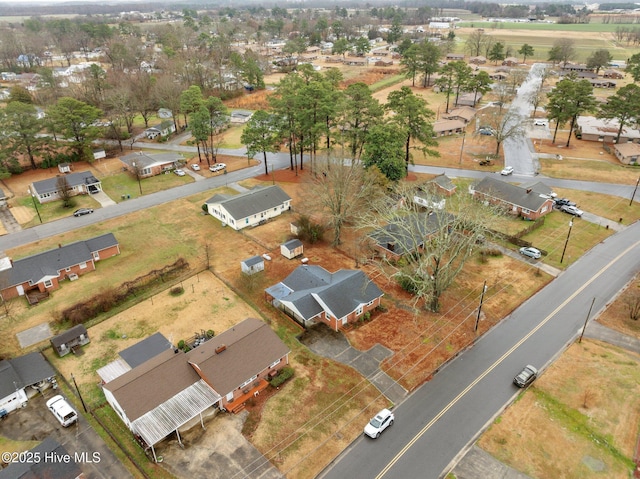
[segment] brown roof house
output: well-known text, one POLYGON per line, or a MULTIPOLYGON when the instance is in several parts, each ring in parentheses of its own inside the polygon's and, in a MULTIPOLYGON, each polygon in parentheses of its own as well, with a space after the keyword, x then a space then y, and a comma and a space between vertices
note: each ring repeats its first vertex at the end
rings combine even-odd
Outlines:
POLYGON ((135 436, 141 439, 152 451, 155 459, 155 445, 173 432, 181 443, 179 430, 191 427, 198 418, 202 424, 203 413, 213 408, 239 411, 246 400, 257 395, 268 386, 267 380, 288 364, 289 349, 266 323, 258 319, 248 318, 225 332, 211 338, 185 353, 181 350, 163 348, 161 352, 103 385, 103 391, 108 402, 135 436))
POLYGON ((448 136, 455 134, 463 133, 465 128, 466 124, 465 122, 457 119, 447 119, 443 120, 439 120, 433 123, 433 129, 436 137, 448 136))
POLYGON ((622 163, 632 165, 636 165, 640 164, 639 157, 640 159, 640 144, 636 143, 632 143, 623 143, 614 145, 614 152, 616 156, 622 163))
POLYGON ((14 261, 4 265, 6 269, 0 270, 0 294, 5 301, 18 296, 29 295, 33 291, 41 293, 47 293, 58 288, 59 282, 65 279, 74 280, 79 276, 92 271, 96 270, 96 262, 120 254, 119 244, 112 232, 86 240, 73 243, 14 261))
POLYGON ((471 187, 471 192, 474 198, 489 202, 492 204, 502 206, 511 214, 515 216, 520 216, 526 219, 535 220, 547 214, 552 211, 553 201, 548 195, 539 193, 532 188, 525 188, 502 181, 489 176, 487 176, 474 186, 471 187))
POLYGON ((309 265, 304 265, 298 267, 288 276, 280 282, 266 289, 265 292, 267 301, 282 310, 305 328, 316 323, 325 323, 332 329, 337 331, 378 306, 383 293, 361 270, 341 270, 331 273, 319 266, 309 265))
POLYGON ((474 118, 477 112, 475 108, 464 106, 465 107, 456 108, 447 113, 442 114, 441 116, 443 119, 458 120, 463 121, 466 125, 474 118))

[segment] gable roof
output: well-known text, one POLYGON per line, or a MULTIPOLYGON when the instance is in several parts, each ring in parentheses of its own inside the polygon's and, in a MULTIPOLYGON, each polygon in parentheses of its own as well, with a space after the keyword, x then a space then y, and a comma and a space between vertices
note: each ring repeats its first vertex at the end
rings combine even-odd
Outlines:
POLYGON ((12 394, 17 390, 40 382, 56 375, 54 370, 41 353, 35 352, 26 355, 11 359, 0 361, 0 398, 6 397, 12 394))
POLYGON ((292 273, 279 283, 266 290, 270 295, 282 302, 290 303, 305 319, 309 319, 320 314, 324 311, 339 319, 354 311, 360 305, 374 300, 382 296, 383 292, 360 270, 339 270, 334 273, 330 273, 322 267, 313 265, 303 265, 295 269, 292 273))
POLYGON ((49 277, 57 277, 62 269, 93 260, 93 253, 119 244, 112 232, 106 234, 87 240, 73 243, 14 261, 13 266, 0 272, 0 283, 3 289, 27 282, 34 284, 49 277))
POLYGON ((141 168, 151 168, 155 166, 159 166, 177 162, 183 160, 183 156, 177 153, 169 153, 149 154, 140 152, 127 155, 120 158, 120 161, 124 163, 129 167, 133 167, 133 163, 136 163, 136 167, 141 168))
POLYGON ((453 220, 453 215, 449 214, 438 214, 432 213, 417 213, 401 218, 396 221, 374 231, 369 234, 379 247, 392 251, 393 253, 401 256, 415 251, 424 244, 426 238, 438 232, 453 220), (389 249, 389 245, 393 245, 393 249, 389 249))
POLYGON ((159 354, 163 353, 167 350, 173 350, 173 345, 159 332, 154 334, 131 346, 119 352, 119 355, 132 369, 140 365, 159 354))
MULTIPOLYGON (((76 461, 68 461, 40 460, 38 461, 16 461, 11 463, 5 468, 0 471, 0 479, 42 479, 46 478, 67 479, 75 479, 81 476, 82 472, 76 461)), ((44 459, 47 454, 53 453, 57 457, 63 457, 68 456, 68 452, 65 447, 61 445, 52 436, 47 436, 42 442, 30 450, 34 455, 28 457, 39 458, 44 459)))
POLYGON ((456 189, 456 185, 452 181, 445 173, 437 175, 427 183, 434 183, 444 190, 449 191, 453 191, 456 189))
POLYGON ((255 255, 240 262, 248 267, 252 267, 253 266, 261 263, 265 260, 260 256, 255 255))
POLYGON ((207 341, 186 354, 189 363, 197 369, 210 385, 223 396, 233 391, 249 379, 256 376, 270 366, 288 354, 290 350, 271 328, 268 324, 258 319, 248 318, 240 323, 207 341), (216 353, 223 345, 225 350, 216 353))
POLYGON ((82 172, 78 172, 61 175, 32 183, 33 192, 38 195, 55 192, 59 190, 58 183, 58 179, 62 177, 66 179, 69 189, 81 185, 88 185, 101 183, 90 171, 84 171, 82 172))
POLYGON ((450 119, 454 119, 457 117, 465 119, 467 121, 473 119, 477 112, 476 109, 468 106, 461 106, 463 107, 456 108, 452 110, 448 113, 443 114, 441 118, 450 119))
POLYGON ((83 324, 78 324, 56 336, 50 339, 51 344, 57 349, 62 345, 78 337, 82 334, 87 335, 87 330, 83 324))
MULTIPOLYGON (((575 122, 583 135, 616 136, 620 126, 619 120, 615 119, 602 119, 590 116, 579 116, 575 122)), ((627 126, 623 126, 621 138, 640 139, 640 130, 631 128, 627 126)))
POLYGON ((631 156, 640 155, 640 144, 629 142, 626 143, 614 144, 614 149, 620 153, 624 157, 631 156))
POLYGON ((538 192, 518 186, 487 176, 474 186, 474 190, 483 194, 532 211, 539 211, 545 203, 549 200, 540 196, 538 192))
POLYGON ((298 239, 295 238, 288 241, 287 241, 280 246, 282 246, 289 250, 289 251, 294 250, 299 247, 303 246, 303 243, 298 239))
POLYGON ((247 192, 225 198, 223 195, 216 195, 205 202, 208 204, 217 204, 224 208, 235 220, 238 220, 270 209, 281 205, 285 202, 291 200, 288 194, 283 191, 279 186, 275 185, 261 187, 255 187, 247 192))

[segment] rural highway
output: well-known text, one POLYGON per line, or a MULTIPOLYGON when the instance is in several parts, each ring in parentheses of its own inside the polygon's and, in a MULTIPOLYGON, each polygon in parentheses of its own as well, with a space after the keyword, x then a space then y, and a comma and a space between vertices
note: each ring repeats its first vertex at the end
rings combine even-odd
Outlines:
MULTIPOLYGON (((593 297, 595 301, 591 317, 599 313, 640 269, 640 221, 602 242, 573 264, 556 279, 481 338, 476 344, 436 374, 434 378, 413 393, 395 409, 395 422, 377 441, 361 436, 319 477, 329 479, 364 477, 372 479, 409 479, 413 478, 436 479, 445 475, 486 426, 513 400, 520 390, 512 384, 513 377, 528 363, 544 370, 576 337, 584 325, 593 297)), ((485 303, 491 301, 491 291, 506 286, 501 284, 489 285, 485 303)))

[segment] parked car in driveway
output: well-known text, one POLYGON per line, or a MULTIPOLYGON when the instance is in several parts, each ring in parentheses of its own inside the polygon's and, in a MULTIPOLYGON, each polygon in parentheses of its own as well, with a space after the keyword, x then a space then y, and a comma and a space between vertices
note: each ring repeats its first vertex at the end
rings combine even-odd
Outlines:
POLYGON ((63 427, 68 427, 77 421, 77 412, 72 408, 64 397, 60 395, 56 395, 46 402, 47 407, 63 427))
POLYGON ((554 200, 554 205, 559 208, 564 205, 573 206, 577 206, 575 202, 573 202, 566 198, 560 198, 554 200))
POLYGON ((478 132, 479 134, 485 136, 491 136, 495 133, 492 132, 494 131, 489 128, 482 128, 478 130, 478 132))
POLYGON ((394 421, 394 416, 392 412, 387 409, 384 409, 379 412, 376 415, 364 428, 364 434, 372 438, 378 438, 383 431, 388 427, 392 425, 394 421))
POLYGON ((200 171, 201 168, 200 167, 198 164, 192 164, 191 166, 192 170, 196 171, 200 171))
POLYGON ((577 217, 581 217, 583 215, 583 211, 579 209, 575 206, 569 205, 562 205, 560 208, 561 211, 572 215, 577 217))
POLYGON ((547 119, 538 118, 533 121, 534 126, 543 126, 548 127, 549 125, 549 120, 547 119))
POLYGON ((514 170, 513 167, 509 166, 506 166, 500 173, 501 175, 506 176, 513 174, 514 170))
POLYGON ((526 387, 532 383, 536 379, 538 372, 536 368, 532 365, 528 365, 517 375, 516 375, 513 381, 518 387, 522 388, 526 387))
POLYGON ((537 249, 532 247, 523 247, 519 249, 520 254, 527 256, 534 259, 538 259, 542 256, 541 252, 537 249))
POLYGON ((226 168, 226 164, 222 163, 217 163, 215 164, 210 166, 209 169, 212 172, 216 172, 222 170, 223 170, 226 168))
POLYGON ((93 213, 94 210, 90 208, 81 208, 73 212, 73 216, 76 217, 77 217, 93 213))
POLYGON ((174 172, 177 176, 184 176, 187 174, 181 169, 175 169, 174 172))

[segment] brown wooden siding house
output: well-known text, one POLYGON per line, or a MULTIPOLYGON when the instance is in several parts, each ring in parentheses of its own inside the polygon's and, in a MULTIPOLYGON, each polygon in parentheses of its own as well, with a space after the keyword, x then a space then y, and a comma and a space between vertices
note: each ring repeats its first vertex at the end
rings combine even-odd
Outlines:
POLYGON ((0 295, 6 300, 32 292, 45 293, 57 289, 61 280, 68 279, 72 280, 83 274, 94 271, 96 262, 119 254, 119 243, 111 232, 88 240, 73 243, 14 261, 7 269, 0 271, 0 295))
POLYGON ((452 110, 448 113, 441 114, 442 119, 454 120, 458 120, 463 122, 467 124, 475 117, 476 113, 476 109, 469 107, 460 107, 452 110))
POLYGON ((338 331, 367 312, 372 310, 379 306, 383 293, 361 270, 341 270, 331 273, 319 266, 313 266, 304 265, 297 268, 288 276, 279 283, 266 289, 265 294, 267 301, 282 310, 305 328, 313 324, 321 322, 327 324, 331 329, 338 331))
POLYGON ((553 201, 546 195, 542 195, 537 191, 532 188, 524 188, 487 176, 474 186, 471 191, 474 198, 489 202, 491 204, 503 206, 509 214, 522 217, 529 220, 535 220, 547 214, 552 211, 553 201))
POLYGON ((62 357, 77 349, 79 347, 88 344, 90 340, 88 333, 84 325, 79 324, 50 339, 50 343, 59 356, 62 357))
POLYGON ((256 396, 268 386, 268 379, 278 374, 279 370, 288 364, 289 349, 266 323, 258 319, 248 318, 230 329, 208 340, 186 353, 180 350, 167 349, 102 385, 107 401, 132 433, 151 449, 155 458, 154 446, 168 436, 175 433, 181 445, 180 431, 193 419, 199 418, 203 428, 203 413, 214 407, 235 412, 241 410, 248 399, 256 396))

